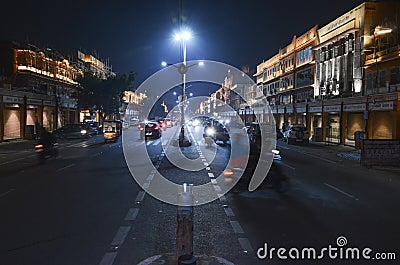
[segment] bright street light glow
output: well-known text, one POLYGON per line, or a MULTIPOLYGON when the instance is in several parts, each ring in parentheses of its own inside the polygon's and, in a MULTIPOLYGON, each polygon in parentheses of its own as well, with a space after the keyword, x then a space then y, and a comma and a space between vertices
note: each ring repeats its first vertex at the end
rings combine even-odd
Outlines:
POLYGON ((177 42, 178 41, 181 40, 181 35, 179 33, 175 33, 174 38, 177 42))
POLYGON ((191 33, 188 31, 184 31, 181 33, 181 37, 185 40, 189 40, 191 37, 191 33))
POLYGON ((190 93, 189 96, 193 96, 193 93, 190 93))
POLYGON ((178 93, 174 92, 173 91, 173 95, 176 95, 178 93))
POLYGON ((181 40, 185 41, 191 39, 192 35, 190 31, 188 30, 183 30, 185 31, 181 31, 174 34, 174 39, 177 41, 181 41, 181 40))
POLYGON ((202 61, 201 61, 197 64, 200 66, 204 66, 204 62, 202 61))
POLYGON ((162 61, 161 64, 164 68, 165 67, 167 66, 167 63, 164 61, 162 61))

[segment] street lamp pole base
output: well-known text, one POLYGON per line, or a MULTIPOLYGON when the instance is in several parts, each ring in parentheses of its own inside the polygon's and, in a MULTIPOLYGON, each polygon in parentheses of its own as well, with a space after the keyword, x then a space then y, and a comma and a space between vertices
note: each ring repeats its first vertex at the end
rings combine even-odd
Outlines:
POLYGON ((182 138, 180 137, 178 141, 179 142, 179 146, 182 147, 188 147, 192 145, 192 143, 186 138, 182 138))

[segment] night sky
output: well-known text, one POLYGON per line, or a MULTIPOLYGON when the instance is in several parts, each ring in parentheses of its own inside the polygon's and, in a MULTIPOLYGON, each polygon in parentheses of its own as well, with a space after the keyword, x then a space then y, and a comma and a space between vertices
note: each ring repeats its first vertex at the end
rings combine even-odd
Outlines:
MULTIPOLYGON (((33 1, 21 0, 2 3, 0 39, 12 40, 22 43, 27 41, 41 47, 49 47, 60 51, 64 54, 80 49, 89 53, 97 52, 103 60, 109 58, 115 72, 122 73, 133 71, 137 73, 136 87, 153 73, 161 68, 160 62, 176 63, 180 61, 179 45, 173 40, 173 33, 178 27, 178 0, 158 1, 123 1, 119 0, 105 1, 72 0, 66 1, 33 1)), ((221 61, 235 66, 248 65, 254 70, 259 63, 277 53, 279 48, 289 44, 294 34, 299 36, 315 25, 324 25, 363 2, 359 0, 314 0, 300 1, 296 0, 276 1, 225 1, 220 0, 204 1, 183 1, 183 10, 184 22, 192 31, 193 37, 187 45, 188 60, 204 59, 221 61)))

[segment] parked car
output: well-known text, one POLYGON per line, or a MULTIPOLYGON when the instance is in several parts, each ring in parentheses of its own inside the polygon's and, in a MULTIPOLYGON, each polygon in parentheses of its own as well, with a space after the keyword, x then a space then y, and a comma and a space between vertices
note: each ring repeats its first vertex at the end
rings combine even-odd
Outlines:
POLYGON ((285 141, 289 144, 291 144, 297 142, 308 143, 309 141, 309 134, 306 127, 304 125, 300 124, 292 124, 288 126, 288 127, 283 133, 284 141, 285 141))
POLYGON ((90 132, 90 129, 88 125, 84 124, 68 124, 52 132, 53 136, 57 139, 63 139, 84 138, 88 138, 90 135, 89 130, 90 132))

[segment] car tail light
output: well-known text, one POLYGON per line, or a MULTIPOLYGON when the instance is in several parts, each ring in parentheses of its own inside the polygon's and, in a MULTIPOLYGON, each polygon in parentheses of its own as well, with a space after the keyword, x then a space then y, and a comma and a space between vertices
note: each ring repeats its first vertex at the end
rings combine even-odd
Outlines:
POLYGON ((158 130, 158 128, 155 124, 153 127, 154 130, 158 130))
POLYGON ((35 144, 35 149, 39 149, 44 148, 44 145, 42 144, 37 144, 36 146, 35 144))
POLYGON ((234 171, 231 169, 226 169, 223 173, 224 176, 229 177, 233 176, 234 175, 234 171))

